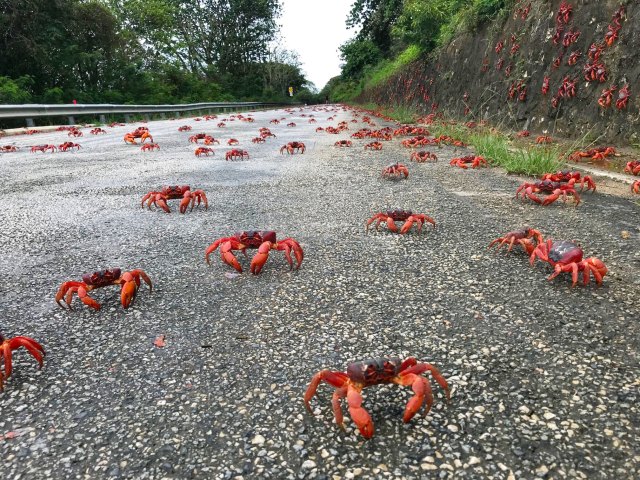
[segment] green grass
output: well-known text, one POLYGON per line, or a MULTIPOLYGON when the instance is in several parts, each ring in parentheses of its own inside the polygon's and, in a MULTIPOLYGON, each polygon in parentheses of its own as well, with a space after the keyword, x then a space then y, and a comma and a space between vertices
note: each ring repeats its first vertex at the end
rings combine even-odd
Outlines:
POLYGON ((484 128, 470 129, 461 125, 433 125, 431 129, 433 135, 448 135, 464 142, 474 147, 478 155, 484 157, 491 165, 502 167, 509 173, 536 175, 557 171, 563 164, 561 151, 559 147, 553 146, 544 146, 528 145, 519 147, 514 146, 508 137, 501 133, 484 128))
POLYGON ((393 75, 401 70, 405 66, 418 59, 422 52, 419 46, 415 45, 410 45, 393 60, 384 60, 374 67, 366 77, 365 89, 376 86, 386 81, 393 75))

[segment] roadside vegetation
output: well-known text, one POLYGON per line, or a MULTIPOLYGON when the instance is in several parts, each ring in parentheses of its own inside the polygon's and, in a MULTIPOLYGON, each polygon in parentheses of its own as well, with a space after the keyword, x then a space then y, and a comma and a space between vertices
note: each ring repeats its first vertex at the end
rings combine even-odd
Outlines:
POLYGON ((151 104, 237 100, 288 101, 288 86, 294 87, 294 102, 313 102, 318 97, 300 69, 300 63, 295 53, 273 46, 278 37, 277 21, 280 11, 279 0, 241 1, 210 0, 192 1, 156 0, 7 0, 0 2, 0 103, 69 103, 75 100, 80 103, 128 103, 151 104))
POLYGON ((559 170, 564 163, 562 159, 565 153, 558 145, 531 145, 529 140, 521 142, 514 142, 505 134, 495 129, 479 126, 471 128, 458 124, 454 125, 444 122, 432 124, 429 128, 434 136, 448 135, 474 147, 477 154, 484 157, 490 165, 503 167, 508 173, 531 175, 538 175, 559 170))
POLYGON ((340 47, 342 66, 341 76, 333 78, 324 88, 320 95, 328 95, 332 101, 348 102, 358 97, 363 90, 378 85, 398 72, 406 65, 422 56, 428 55, 440 46, 445 45, 459 32, 473 32, 484 22, 505 14, 516 0, 355 0, 346 22, 348 27, 360 29, 357 35, 340 47))

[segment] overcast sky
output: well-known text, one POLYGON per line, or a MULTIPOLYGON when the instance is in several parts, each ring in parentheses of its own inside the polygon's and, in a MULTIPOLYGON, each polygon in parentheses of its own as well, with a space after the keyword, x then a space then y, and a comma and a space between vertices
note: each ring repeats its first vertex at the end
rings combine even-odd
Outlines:
POLYGON ((353 0, 281 0, 283 11, 279 22, 282 26, 281 33, 287 49, 296 51, 299 55, 306 78, 313 82, 318 89, 322 88, 330 78, 340 73, 338 47, 355 34, 355 30, 347 30, 344 25, 353 0))

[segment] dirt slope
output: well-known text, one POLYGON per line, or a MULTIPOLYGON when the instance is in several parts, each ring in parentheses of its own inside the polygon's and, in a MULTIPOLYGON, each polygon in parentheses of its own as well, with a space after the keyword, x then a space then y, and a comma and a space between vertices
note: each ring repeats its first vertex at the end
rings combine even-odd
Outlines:
POLYGON ((427 114, 436 108, 456 117, 483 118, 518 130, 547 131, 562 136, 595 138, 603 134, 602 140, 635 143, 640 142, 638 127, 640 123, 640 2, 633 0, 624 2, 583 0, 566 2, 572 8, 567 21, 557 19, 562 1, 527 0, 519 2, 510 14, 481 27, 479 31, 459 36, 432 58, 415 62, 383 85, 366 91, 359 100, 387 105, 401 104, 414 106, 427 114), (585 80, 584 66, 600 62, 606 70, 604 82, 585 80), (609 25, 616 27, 613 16, 624 5, 617 41, 607 47, 604 40, 609 25), (575 97, 558 99, 557 108, 552 105, 565 78, 575 83, 575 97), (613 94, 612 105, 605 109, 597 104, 603 91, 614 86, 619 88, 613 94), (630 94, 626 108, 616 109, 615 104, 623 85, 628 85, 630 94), (588 52, 592 43, 605 46, 597 62, 589 58, 588 52), (545 77, 549 77, 549 91, 545 96, 541 91, 545 77), (557 45, 552 41, 559 25, 561 29, 557 45), (569 65, 569 59, 575 51, 578 57, 573 65, 569 65), (503 42, 503 50, 496 51, 497 42, 503 42), (572 38, 565 34, 578 32, 579 36, 572 38), (515 97, 509 100, 509 91, 513 88, 515 97), (559 66, 554 68, 554 60, 559 59, 559 66), (520 99, 520 95, 526 88, 526 94, 520 99))

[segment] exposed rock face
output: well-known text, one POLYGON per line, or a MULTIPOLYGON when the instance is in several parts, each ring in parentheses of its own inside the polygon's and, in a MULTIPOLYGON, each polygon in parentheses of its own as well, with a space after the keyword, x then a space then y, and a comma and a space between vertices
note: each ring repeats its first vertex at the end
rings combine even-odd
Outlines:
POLYGON ((601 141, 610 140, 633 143, 640 142, 640 2, 633 0, 628 1, 576 0, 567 1, 521 0, 510 13, 470 34, 459 35, 448 46, 429 58, 415 62, 384 84, 364 92, 358 100, 386 105, 412 105, 427 114, 438 109, 458 118, 485 119, 517 130, 548 131, 562 136, 595 138, 602 135, 601 141), (615 86, 610 107, 604 109, 598 103, 603 91, 615 86), (615 107, 621 91, 626 84, 629 91, 628 103, 622 110, 615 107), (584 68, 589 64, 595 65, 594 74, 605 81, 586 81, 584 68), (619 37, 609 46, 604 41, 610 25, 619 37), (589 51, 593 44, 604 47, 596 61, 589 51), (546 77, 548 77, 548 94, 541 93, 546 77), (568 97, 572 83, 575 82, 575 97, 568 97), (571 6, 571 13, 560 12, 565 5, 571 6), (606 73, 597 69, 600 63, 606 73), (502 49, 496 47, 502 41, 502 49), (554 96, 558 104, 554 108, 554 96), (530 5, 528 16, 525 10, 530 5))

